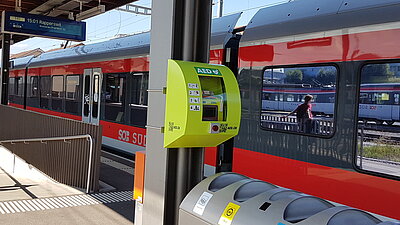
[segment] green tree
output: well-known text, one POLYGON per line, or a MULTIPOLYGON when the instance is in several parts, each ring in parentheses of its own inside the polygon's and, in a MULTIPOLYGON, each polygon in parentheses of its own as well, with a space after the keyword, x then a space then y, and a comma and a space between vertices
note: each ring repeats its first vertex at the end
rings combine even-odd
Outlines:
POLYGON ((390 65, 388 64, 370 64, 370 65, 363 66, 361 74, 362 74, 361 80, 362 78, 362 83, 384 83, 391 82, 394 78, 394 72, 390 71, 390 65))
POLYGON ((299 84, 303 83, 303 72, 300 70, 290 70, 286 72, 285 73, 286 77, 284 79, 285 83, 294 84, 299 84))
POLYGON ((316 80, 321 83, 325 85, 328 84, 335 84, 336 82, 336 72, 334 71, 329 70, 321 69, 318 73, 316 77, 316 80))

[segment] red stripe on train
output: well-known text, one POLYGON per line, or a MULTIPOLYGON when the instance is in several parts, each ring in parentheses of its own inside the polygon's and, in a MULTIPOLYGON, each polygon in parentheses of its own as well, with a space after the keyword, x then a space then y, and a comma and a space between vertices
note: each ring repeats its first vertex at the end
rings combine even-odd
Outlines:
POLYGON ((217 147, 206 147, 205 150, 204 163, 208 165, 216 167, 217 163, 216 162, 217 151, 217 147))
POLYGON ((103 136, 107 137, 128 143, 136 145, 143 147, 146 147, 146 129, 142 128, 135 127, 127 125, 120 124, 104 121, 100 121, 100 123, 103 127, 103 136))
MULTIPOLYGON (((84 69, 89 68, 101 68, 103 73, 131 72, 140 72, 149 71, 149 61, 148 57, 142 57, 138 58, 135 58, 116 60, 86 63, 78 64, 62 65, 45 67, 29 68, 29 76, 35 76, 58 75, 70 75, 83 74, 84 69)), ((16 70, 10 71, 10 77, 21 76, 25 76, 25 69, 21 70, 16 70)))
POLYGON ((400 29, 393 29, 391 30, 376 31, 328 37, 332 41, 321 43, 320 38, 312 39, 307 40, 307 45, 300 45, 295 47, 289 42, 275 43, 264 45, 257 45, 241 47, 239 51, 239 63, 240 67, 263 67, 271 65, 305 64, 312 63, 334 62, 345 61, 370 60, 400 58, 400 45, 392 43, 398 43, 398 38, 400 35, 400 29))
POLYGON ((233 171, 246 175, 253 178, 259 179, 284 187, 299 191, 339 203, 400 220, 399 208, 398 204, 400 201, 400 182, 398 181, 368 175, 352 171, 343 170, 295 160, 247 150, 235 148, 234 153, 233 171))
POLYGON ((49 110, 43 109, 32 107, 27 107, 27 110, 29 110, 45 114, 59 117, 66 118, 74 120, 82 121, 82 117, 80 116, 73 115, 65 113, 58 112, 49 110))
MULTIPOLYGON (((74 115, 58 112, 44 109, 32 107, 27 106, 27 110, 28 110, 44 114, 49 115, 65 118, 81 121, 79 120, 82 120, 82 117, 74 115)), ((9 107, 10 106, 18 108, 23 109, 23 105, 13 103, 9 103, 9 107)))
POLYGON ((18 104, 13 103, 9 103, 8 105, 13 107, 23 109, 23 106, 18 104))

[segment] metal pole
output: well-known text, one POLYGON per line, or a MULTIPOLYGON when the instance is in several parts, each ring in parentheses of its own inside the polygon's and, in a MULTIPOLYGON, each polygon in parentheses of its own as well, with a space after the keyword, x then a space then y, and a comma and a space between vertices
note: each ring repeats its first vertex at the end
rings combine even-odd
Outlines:
MULTIPOLYGON (((211 23, 211 18, 212 0, 194 0, 192 1, 186 1, 185 8, 185 15, 183 31, 183 60, 208 63, 209 59, 211 23)), ((202 180, 203 176, 204 152, 204 148, 180 148, 172 151, 177 151, 176 170, 177 174, 176 178, 175 203, 175 214, 178 215, 180 204, 188 192, 197 184, 202 180)))
POLYGON ((10 40, 11 42, 10 34, 3 33, 2 36, 2 56, 1 83, 1 104, 6 105, 8 104, 8 88, 9 76, 10 46, 10 40))
POLYGON ((223 0, 218 0, 218 5, 217 14, 218 12, 217 17, 222 17, 223 15, 223 0))
POLYGON ((145 180, 143 219, 143 224, 149 225, 158 224, 173 225, 178 223, 178 212, 180 203, 186 195, 203 177, 203 148, 192 148, 166 149, 162 148, 163 136, 160 131, 164 125, 165 109, 165 97, 162 93, 162 88, 166 86, 167 59, 171 59, 201 62, 208 62, 211 24, 211 12, 212 4, 211 0, 153 0, 152 9, 152 32, 151 36, 149 98, 147 136, 145 180))
POLYGON ((152 0, 152 7, 150 62, 150 68, 148 98, 147 130, 146 157, 143 211, 143 224, 147 225, 162 224, 168 225, 175 224, 176 219, 175 210, 175 201, 174 190, 176 183, 171 177, 177 176, 175 166, 177 157, 176 150, 163 148, 163 135, 161 131, 164 125, 165 109, 165 96, 162 90, 166 85, 167 63, 167 59, 182 59, 182 36, 184 13, 184 4, 187 0, 152 0))
MULTIPOLYGON (((24 87, 24 99, 23 103, 24 105, 24 109, 27 109, 27 99, 28 95, 27 97, 28 87, 28 72, 30 64, 34 57, 31 57, 27 64, 25 68, 25 76, 24 80, 25 78, 24 87)), ((32 83, 31 85, 33 85, 32 83)))

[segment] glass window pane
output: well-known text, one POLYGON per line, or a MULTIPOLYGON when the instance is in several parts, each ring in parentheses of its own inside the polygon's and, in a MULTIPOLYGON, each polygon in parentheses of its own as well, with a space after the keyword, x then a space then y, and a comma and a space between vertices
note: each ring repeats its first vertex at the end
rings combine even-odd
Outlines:
POLYGON ((84 107, 83 112, 85 117, 89 116, 90 98, 90 75, 86 75, 84 79, 84 107))
POLYGON ((81 103, 81 95, 80 97, 81 89, 79 75, 70 75, 66 77, 66 99, 65 108, 66 112, 78 115, 80 114, 79 107, 81 103))
POLYGON ((148 88, 148 82, 149 76, 147 72, 145 73, 141 73, 131 74, 131 91, 130 89, 131 96, 129 100, 129 104, 130 116, 129 124, 138 127, 145 127, 146 123, 147 114, 148 94, 147 90, 148 88))
POLYGON ((97 119, 98 115, 99 107, 98 109, 99 102, 100 92, 99 94, 100 85, 99 81, 100 81, 99 75, 94 75, 93 88, 93 100, 92 113, 92 117, 97 119))
POLYGON ((10 76, 9 81, 8 87, 9 89, 9 93, 7 94, 11 95, 15 95, 16 94, 15 91, 15 78, 11 78, 10 76))
POLYGON ((74 100, 78 100, 80 98, 79 94, 80 86, 79 76, 75 75, 77 76, 67 76, 66 79, 66 99, 74 100))
POLYGON ((397 71, 400 66, 400 63, 380 63, 378 64, 369 64, 362 67, 361 72, 361 83, 359 96, 358 131, 357 159, 356 164, 360 169, 397 176, 400 176, 400 142, 397 141, 398 127, 400 124, 400 107, 399 103, 400 89, 400 77, 397 71))
POLYGON ((147 93, 148 87, 148 81, 149 77, 148 74, 144 74, 142 78, 141 93, 141 99, 140 103, 147 106, 148 104, 148 91, 147 93))
POLYGON ((30 78, 30 84, 29 82, 30 87, 28 89, 28 97, 37 97, 38 95, 38 77, 34 76, 33 76, 31 77, 30 78))
POLYGON ((142 75, 133 75, 132 78, 132 88, 130 104, 140 105, 141 103, 141 92, 140 92, 142 84, 142 75))
POLYGON ((57 98, 62 98, 64 95, 64 77, 62 76, 53 76, 52 83, 52 97, 57 98))
POLYGON ((338 70, 333 66, 309 66, 307 67, 296 67, 268 68, 264 71, 263 78, 263 82, 261 108, 261 126, 268 129, 327 136, 331 136, 334 131, 334 113, 336 94, 336 81, 338 70))
POLYGON ((48 109, 49 107, 50 89, 51 86, 50 85, 51 83, 50 76, 43 76, 41 77, 40 78, 40 97, 41 95, 40 102, 40 107, 48 109))
POLYGON ((123 123, 125 120, 125 112, 124 107, 126 91, 126 74, 106 74, 105 83, 106 81, 105 88, 105 119, 109 121, 115 121, 113 122, 123 123))
POLYGON ((16 95, 21 96, 21 97, 24 96, 24 81, 23 77, 17 77, 15 78, 16 82, 16 91, 17 89, 16 95))
POLYGON ((203 103, 202 106, 203 114, 202 121, 225 121, 226 119, 227 104, 226 103, 225 88, 224 84, 223 79, 219 77, 199 76, 202 93, 202 99, 203 103))

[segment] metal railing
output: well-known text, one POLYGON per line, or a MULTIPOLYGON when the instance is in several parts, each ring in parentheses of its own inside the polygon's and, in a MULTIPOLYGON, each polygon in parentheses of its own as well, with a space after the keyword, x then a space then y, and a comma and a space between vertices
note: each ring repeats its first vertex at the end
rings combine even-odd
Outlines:
MULTIPOLYGON (((58 137, 46 138, 38 138, 26 139, 8 140, 0 141, 0 145, 4 146, 4 144, 10 144, 12 145, 20 143, 28 144, 34 142, 38 142, 42 144, 47 144, 47 142, 60 141, 71 144, 71 142, 67 142, 70 140, 85 139, 90 142, 89 143, 89 157, 87 175, 86 189, 86 193, 90 193, 90 183, 92 166, 93 154, 93 148, 94 142, 93 138, 89 135, 79 135, 75 136, 58 137)), ((10 151, 14 154, 15 158, 15 154, 13 150, 10 151)), ((48 176, 52 177, 50 174, 48 176)), ((14 163, 15 165, 15 161, 14 159, 14 163)))
POLYGON ((22 159, 50 177, 59 182, 84 189, 87 188, 87 180, 90 180, 89 191, 97 191, 99 187, 100 161, 102 138, 102 133, 101 126, 84 123, 80 121, 62 118, 29 111, 7 106, 0 105, 0 141, 2 141, 4 146, 22 159), (90 135, 93 140, 89 143, 85 138, 75 139, 68 139, 62 137, 74 137, 84 135, 90 135), (89 177, 87 176, 89 156, 93 157, 90 162, 91 172, 89 177), (90 145, 91 145, 92 153, 89 153, 90 145), (27 141, 29 140, 43 140, 41 141, 27 141))
MULTIPOLYGON (((278 114, 261 114, 261 122, 263 127, 271 129, 277 129, 289 131, 294 131, 299 132, 301 129, 298 124, 295 116, 284 117, 278 114)), ((313 118, 311 122, 312 122, 312 126, 311 133, 315 134, 328 135, 332 134, 334 130, 334 123, 332 118, 328 119, 313 118)))

